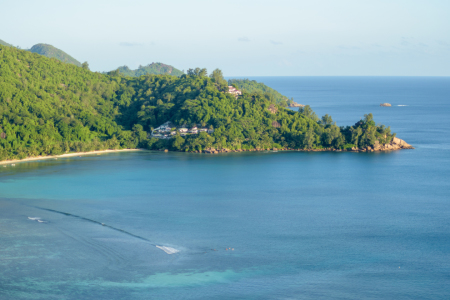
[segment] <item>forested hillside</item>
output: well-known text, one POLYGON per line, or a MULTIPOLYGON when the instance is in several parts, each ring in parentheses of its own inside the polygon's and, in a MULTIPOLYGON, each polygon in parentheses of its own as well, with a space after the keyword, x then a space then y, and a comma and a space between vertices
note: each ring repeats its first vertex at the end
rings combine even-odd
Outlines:
POLYGON ((307 105, 297 112, 275 105, 261 93, 245 93, 239 97, 226 93, 227 86, 219 70, 215 70, 209 77, 205 69, 190 70, 180 77, 168 75, 150 75, 132 78, 121 76, 118 71, 102 74, 33 53, 11 47, 0 46, 0 160, 50 154, 60 154, 70 151, 82 151, 141 147, 151 149, 167 149, 185 151, 200 151, 207 147, 235 149, 292 148, 308 149, 361 147, 390 141, 393 137, 388 127, 376 126, 370 114, 353 126, 344 128, 337 127, 328 115, 319 119, 307 105), (215 129, 211 135, 204 132, 183 137, 178 133, 171 139, 149 138, 150 129, 170 120, 176 125, 199 126, 215 129))
POLYGON ((12 46, 12 45, 7 43, 4 41, 0 39, 0 45, 8 46, 12 46))
POLYGON ((29 51, 35 53, 51 58, 55 58, 63 62, 73 64, 77 66, 81 67, 81 63, 63 51, 51 45, 45 44, 37 44, 32 47, 29 51))
POLYGON ((277 91, 271 88, 263 83, 260 83, 254 80, 244 79, 229 79, 228 84, 233 86, 238 89, 250 93, 262 93, 268 100, 281 106, 286 107, 294 100, 289 98, 281 94, 277 91))
POLYGON ((118 71, 125 76, 136 77, 138 77, 142 75, 162 75, 164 74, 176 76, 180 76, 184 74, 183 72, 169 65, 168 65, 161 63, 153 63, 146 66, 139 66, 139 68, 135 70, 131 70, 128 66, 123 66, 118 68, 118 71))

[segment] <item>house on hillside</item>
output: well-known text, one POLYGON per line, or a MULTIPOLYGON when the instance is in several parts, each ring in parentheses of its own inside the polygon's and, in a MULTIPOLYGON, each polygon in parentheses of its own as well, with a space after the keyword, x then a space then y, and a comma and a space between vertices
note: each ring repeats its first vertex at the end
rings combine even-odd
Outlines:
POLYGON ((168 121, 166 122, 155 129, 156 130, 162 131, 166 131, 170 132, 172 127, 173 127, 170 121, 168 121))
POLYGON ((228 86, 228 93, 232 94, 236 96, 242 95, 242 92, 239 90, 232 86, 228 86))
POLYGON ((206 132, 209 130, 206 128, 203 128, 199 129, 199 132, 206 132))
POLYGON ((187 133, 188 131, 188 129, 186 128, 180 128, 177 130, 181 133, 187 133))

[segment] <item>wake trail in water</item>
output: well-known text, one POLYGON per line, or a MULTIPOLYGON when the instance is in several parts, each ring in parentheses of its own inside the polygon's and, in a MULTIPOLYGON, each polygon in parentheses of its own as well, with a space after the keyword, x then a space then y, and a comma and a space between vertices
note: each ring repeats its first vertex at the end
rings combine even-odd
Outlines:
POLYGON ((173 254, 179 252, 179 250, 169 247, 164 246, 160 246, 145 238, 135 234, 129 232, 122 229, 111 226, 85 217, 80 216, 65 212, 55 210, 47 208, 38 207, 36 206, 31 206, 34 207, 34 208, 47 211, 60 214, 67 216, 76 218, 93 223, 100 225, 125 234, 133 237, 147 242, 151 245, 154 246, 168 254, 173 254))
POLYGON ((178 252, 180 251, 171 247, 161 246, 156 245, 156 247, 162 250, 168 254, 173 254, 178 252))

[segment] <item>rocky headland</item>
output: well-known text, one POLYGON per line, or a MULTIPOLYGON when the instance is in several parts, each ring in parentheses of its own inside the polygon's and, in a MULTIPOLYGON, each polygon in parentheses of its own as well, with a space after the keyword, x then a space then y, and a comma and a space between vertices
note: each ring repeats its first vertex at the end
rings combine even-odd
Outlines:
MULTIPOLYGON (((372 146, 370 146, 363 148, 354 147, 349 149, 344 149, 344 150, 332 148, 312 149, 303 149, 283 148, 279 149, 275 148, 271 149, 270 148, 264 149, 250 149, 246 150, 242 149, 234 150, 224 148, 222 149, 207 148, 202 151, 202 153, 215 154, 221 153, 238 152, 245 152, 268 151, 288 151, 315 152, 323 152, 327 151, 338 152, 373 152, 390 151, 406 149, 415 149, 403 140, 398 138, 394 137, 390 143, 382 144, 377 142, 372 146)), ((193 151, 198 153, 199 151, 193 151)))

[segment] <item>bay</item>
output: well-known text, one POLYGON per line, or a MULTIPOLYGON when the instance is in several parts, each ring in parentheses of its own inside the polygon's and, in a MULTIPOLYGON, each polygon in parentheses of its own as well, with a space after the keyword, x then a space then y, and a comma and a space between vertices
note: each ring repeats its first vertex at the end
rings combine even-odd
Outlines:
POLYGON ((375 122, 385 124, 416 149, 385 153, 329 153, 271 152, 219 154, 215 155, 153 152, 119 153, 21 163, 0 168, 0 299, 141 299, 145 298, 194 299, 441 299, 449 298, 450 270, 450 163, 450 77, 252 77, 300 103, 310 105, 319 116, 330 114, 339 126, 352 125, 367 113, 373 113, 375 122), (154 245, 174 248, 180 252, 168 254, 154 245), (392 103, 392 107, 379 107, 384 102, 392 103))

